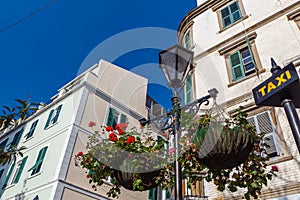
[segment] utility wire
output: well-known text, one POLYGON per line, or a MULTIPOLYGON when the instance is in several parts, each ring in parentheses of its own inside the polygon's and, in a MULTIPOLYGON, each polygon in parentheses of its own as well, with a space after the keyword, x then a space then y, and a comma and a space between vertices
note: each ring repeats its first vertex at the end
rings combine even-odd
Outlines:
POLYGON ((38 13, 48 8, 58 2, 60 0, 54 0, 49 3, 38 9, 22 18, 7 26, 0 30, 0 32, 3 32, 15 26, 29 18, 38 13))

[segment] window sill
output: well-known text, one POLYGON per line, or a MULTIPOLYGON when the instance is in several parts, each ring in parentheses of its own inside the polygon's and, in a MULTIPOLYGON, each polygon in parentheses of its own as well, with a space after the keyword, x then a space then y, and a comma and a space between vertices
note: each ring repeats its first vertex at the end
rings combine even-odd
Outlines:
POLYGON ((266 164, 271 165, 283 162, 290 160, 294 159, 293 158, 293 156, 291 155, 287 155, 285 156, 278 156, 278 158, 275 158, 266 162, 268 163, 266 164))
POLYGON ((47 126, 49 127, 44 128, 44 130, 48 130, 49 129, 59 123, 57 122, 54 123, 47 126))
MULTIPOLYGON (((242 82, 258 75, 255 73, 254 73, 241 79, 234 82, 229 83, 229 84, 226 86, 231 87, 242 82)), ((258 71, 258 74, 262 74, 262 73, 266 72, 266 69, 262 69, 258 71)))
POLYGON ((26 143, 26 142, 31 140, 35 137, 32 136, 28 138, 25 138, 24 143, 26 143))
POLYGON ((219 34, 223 32, 224 31, 225 31, 235 25, 243 21, 249 17, 247 14, 246 16, 245 16, 231 24, 226 27, 222 28, 224 27, 220 27, 220 31, 218 32, 219 34))
POLYGON ((11 188, 17 184, 15 183, 13 183, 9 185, 4 188, 4 190, 11 188))
POLYGON ((27 178, 30 179, 31 179, 35 177, 40 175, 42 172, 39 172, 33 175, 31 175, 27 178))

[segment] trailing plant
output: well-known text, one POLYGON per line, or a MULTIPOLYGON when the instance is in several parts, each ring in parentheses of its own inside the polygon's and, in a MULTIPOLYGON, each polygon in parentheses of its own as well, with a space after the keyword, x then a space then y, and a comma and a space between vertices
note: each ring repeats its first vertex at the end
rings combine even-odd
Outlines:
MULTIPOLYGON (((195 118, 186 113, 181 112, 181 124, 185 133, 180 141, 181 146, 179 150, 180 154, 178 160, 182 167, 182 178, 188 180, 188 186, 190 187, 198 181, 204 179, 215 184, 218 190, 223 191, 227 188, 232 192, 237 192, 239 187, 247 189, 244 195, 246 199, 250 199, 251 196, 257 199, 262 189, 271 180, 278 170, 277 165, 268 170, 267 162, 269 159, 266 149, 269 146, 263 141, 264 134, 256 134, 255 128, 248 123, 247 118, 247 114, 240 109, 235 117, 226 119, 218 124, 218 128, 211 128, 214 121, 214 116, 210 114, 206 114, 195 118), (216 130, 221 131, 220 138, 222 139, 222 134, 226 131, 226 140, 222 140, 221 144, 225 149, 228 137, 231 133, 241 135, 245 134, 249 136, 249 146, 246 153, 242 154, 243 162, 227 168, 216 169, 204 164, 201 149, 206 136, 209 137, 216 130)), ((80 152, 75 156, 76 165, 85 169, 89 182, 95 190, 106 182, 106 178, 110 176, 112 188, 106 194, 110 197, 119 197, 122 181, 118 180, 118 176, 119 172, 129 173, 132 181, 132 185, 125 188, 137 191, 149 190, 148 186, 155 187, 159 184, 164 188, 171 190, 174 186, 174 149, 170 149, 166 148, 167 141, 163 140, 157 140, 154 133, 147 129, 146 132, 139 131, 135 128, 128 131, 126 129, 126 125, 118 125, 115 127, 100 126, 100 130, 94 130, 93 135, 89 137, 86 153, 80 152), (154 174, 150 181, 142 178, 138 175, 148 172, 154 174)), ((173 134, 172 129, 163 134, 168 138, 168 135, 173 134)), ((90 122, 89 126, 94 129, 96 122, 90 122)))

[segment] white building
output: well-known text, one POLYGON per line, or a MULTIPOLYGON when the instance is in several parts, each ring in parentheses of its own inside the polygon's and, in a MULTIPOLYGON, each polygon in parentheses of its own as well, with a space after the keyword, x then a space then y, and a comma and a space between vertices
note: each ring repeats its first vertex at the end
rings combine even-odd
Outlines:
MULTIPOLYGON (((294 0, 197 0, 197 7, 189 12, 180 23, 178 39, 181 44, 195 52, 194 63, 195 67, 188 81, 193 84, 186 86, 185 91, 186 100, 189 101, 206 95, 208 89, 216 88, 220 93, 217 101, 225 106, 226 111, 230 114, 237 108, 242 105, 250 116, 249 121, 256 126, 257 130, 266 132, 271 147, 268 151, 271 158, 269 165, 277 165, 279 169, 278 177, 274 178, 263 190, 260 199, 300 199, 300 167, 299 163, 300 157, 289 125, 283 108, 259 107, 255 105, 252 93, 252 89, 271 76, 271 56, 282 67, 293 61, 297 71, 300 63, 300 1, 294 0)), ((205 187, 199 193, 203 194, 203 190, 210 199, 242 199, 242 193, 218 192, 213 184, 205 183, 205 187)))
MULTIPOLYGON (((101 125, 107 124, 110 115, 119 122, 129 122, 129 126, 139 126, 138 120, 147 116, 146 101, 147 83, 146 79, 105 61, 101 60, 99 63, 89 69, 61 88, 58 94, 53 97, 51 103, 42 108, 16 128, 0 136, 0 145, 8 147, 11 143, 26 147, 23 157, 18 157, 15 164, 11 163, 5 166, 0 166, 1 184, 1 199, 25 199, 29 200, 64 199, 82 199, 86 200, 99 199, 107 199, 106 194, 108 186, 99 187, 97 191, 92 190, 91 185, 89 184, 83 169, 75 166, 74 157, 78 152, 86 150, 86 146, 91 129, 87 122, 94 121, 101 125)), ((119 199, 130 200, 138 199, 142 200, 147 199, 148 192, 132 192, 124 189, 119 199)))

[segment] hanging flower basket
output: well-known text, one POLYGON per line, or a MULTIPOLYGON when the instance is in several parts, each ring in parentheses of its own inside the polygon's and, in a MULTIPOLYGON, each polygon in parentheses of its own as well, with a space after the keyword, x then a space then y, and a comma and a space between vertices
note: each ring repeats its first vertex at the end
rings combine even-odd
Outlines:
POLYGON ((221 127, 217 125, 213 127, 200 128, 196 135, 194 139, 195 144, 198 146, 199 150, 198 154, 201 162, 211 169, 219 170, 226 169, 230 169, 239 165, 245 162, 250 154, 253 148, 254 144, 254 139, 252 135, 245 128, 237 126, 237 125, 231 128, 226 124, 225 126, 221 127))
POLYGON ((162 182, 160 181, 156 181, 156 177, 160 176, 160 170, 150 172, 142 173, 132 173, 124 172, 117 170, 115 170, 114 175, 114 177, 119 184, 125 188, 129 190, 136 191, 143 191, 151 189, 156 187, 162 182), (139 183, 138 185, 134 185, 137 183, 139 183))

